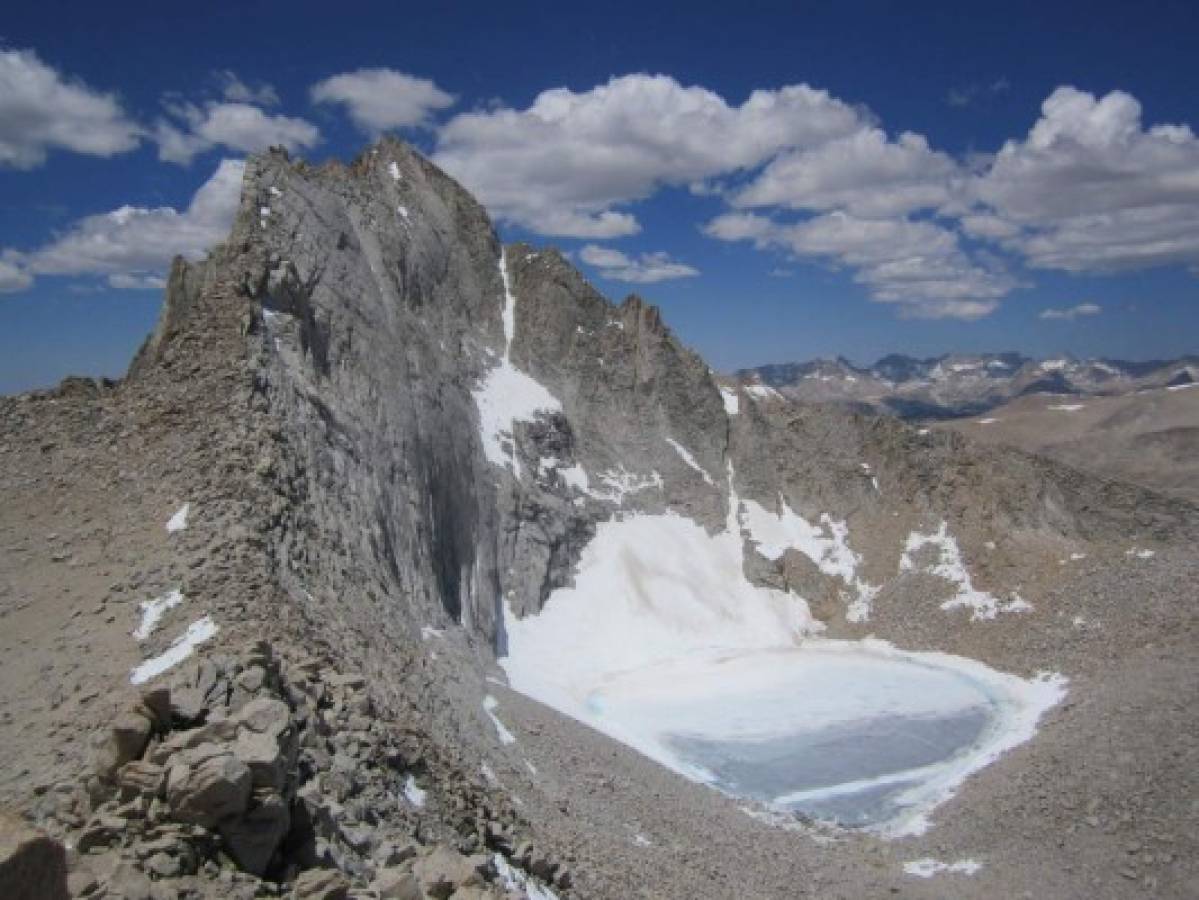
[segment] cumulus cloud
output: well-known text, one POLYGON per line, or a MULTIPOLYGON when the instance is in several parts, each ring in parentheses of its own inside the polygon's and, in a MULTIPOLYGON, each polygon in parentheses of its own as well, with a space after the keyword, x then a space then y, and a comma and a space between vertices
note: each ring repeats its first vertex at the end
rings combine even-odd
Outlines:
POLYGON ((938 208, 950 202, 955 185, 963 174, 955 161, 944 153, 933 151, 923 136, 905 132, 893 143, 880 128, 864 126, 856 132, 809 149, 789 151, 772 160, 752 183, 732 197, 733 206, 745 208, 771 206, 809 210, 841 209, 859 217, 892 217, 923 209, 938 208))
POLYGON ((220 147, 248 153, 261 151, 276 145, 295 151, 313 146, 320 140, 319 130, 306 120, 280 115, 269 115, 256 106, 239 102, 209 102, 201 106, 191 103, 171 103, 167 108, 173 120, 160 120, 155 130, 160 160, 186 165, 198 154, 220 147))
POLYGON ((904 218, 864 219, 839 210, 794 223, 783 224, 756 213, 726 213, 709 222, 704 231, 711 237, 728 241, 749 241, 761 249, 778 248, 800 258, 817 258, 854 271, 854 280, 867 286, 874 301, 896 304, 902 316, 926 318, 978 318, 993 311, 1001 298, 1019 285, 999 262, 985 256, 973 258, 964 253, 956 233, 933 221, 904 218))
POLYGON ((10 250, 4 258, 0 258, 0 293, 9 293, 23 291, 30 287, 33 282, 32 276, 19 265, 17 255, 10 250))
POLYGON ((1041 320, 1062 320, 1071 321, 1077 318, 1097 315, 1102 312, 1102 308, 1094 303, 1088 302, 1065 308, 1047 308, 1038 315, 1041 320))
POLYGON ((121 272, 107 276, 107 282, 110 287, 117 289, 148 290, 160 290, 166 287, 167 281, 164 276, 149 274, 134 274, 121 272))
POLYGON ((1004 246, 1023 255, 1032 267, 1079 272, 1105 272, 1174 264, 1199 265, 1199 141, 1189 127, 1181 125, 1142 126, 1140 102, 1126 92, 1114 91, 1101 98, 1071 87, 1059 87, 1043 102, 1041 116, 1024 140, 1009 140, 995 156, 992 165, 971 184, 973 196, 1004 246))
POLYGON ((261 106, 273 106, 280 104, 280 98, 275 88, 267 83, 262 83, 255 87, 250 86, 231 70, 222 70, 215 73, 217 78, 221 85, 224 98, 230 102, 255 104, 261 106))
POLYGON ((663 252, 643 253, 633 258, 620 251, 588 243, 580 250, 580 257, 584 262, 599 269, 600 276, 608 280, 632 283, 655 283, 663 281, 696 276, 700 274, 694 267, 670 259, 669 255, 663 252))
POLYGON ((108 157, 131 150, 139 144, 142 131, 127 115, 114 95, 96 91, 80 82, 66 77, 41 61, 33 50, 0 50, 0 165, 29 170, 43 163, 50 149, 63 149, 86 155, 108 157))
POLYGON ((368 134, 375 135, 394 129, 428 125, 434 113, 453 104, 457 98, 443 90, 430 80, 415 77, 387 68, 364 68, 353 72, 338 74, 317 83, 309 91, 314 103, 331 103, 344 105, 351 119, 359 129, 368 134))
POLYGON ((668 76, 626 75, 581 93, 564 88, 544 91, 524 110, 503 108, 459 114, 439 130, 435 161, 469 187, 496 216, 544 235, 604 239, 638 232, 636 217, 615 208, 646 197, 664 186, 702 185, 708 178, 756 167, 786 148, 814 146, 855 131, 862 124, 860 111, 804 84, 754 92, 741 105, 732 105, 718 95, 699 86, 685 87, 668 76))
POLYGON ((214 245, 226 237, 239 204, 244 162, 224 159, 214 173, 197 191, 186 209, 124 206, 110 212, 87 216, 74 223, 68 230, 46 245, 23 256, 25 272, 35 275, 94 275, 106 278, 111 286, 146 288, 161 286, 161 280, 176 254, 199 260, 214 245))

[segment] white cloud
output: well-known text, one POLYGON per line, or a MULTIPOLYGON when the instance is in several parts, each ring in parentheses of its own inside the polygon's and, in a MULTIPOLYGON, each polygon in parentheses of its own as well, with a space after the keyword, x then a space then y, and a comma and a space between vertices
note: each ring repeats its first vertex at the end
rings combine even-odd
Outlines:
POLYGON ((1038 315, 1041 320, 1062 320, 1071 321, 1079 317, 1099 315, 1103 309, 1096 304, 1088 302, 1065 308, 1047 308, 1038 315))
POLYGON ((165 277, 151 274, 134 274, 121 272, 107 276, 107 282, 110 287, 117 289, 150 290, 159 290, 166 287, 167 281, 165 277))
POLYGON ((10 252, 5 254, 6 258, 0 258, 0 293, 9 293, 22 291, 30 287, 33 282, 33 277, 19 265, 15 254, 10 252))
POLYGON ((200 106, 189 103, 169 104, 168 110, 176 121, 160 120, 154 132, 159 145, 159 158, 164 161, 188 165, 196 155, 217 147, 222 147, 247 153, 259 152, 277 144, 293 151, 313 146, 321 139, 317 127, 302 119, 264 113, 260 108, 246 103, 232 102, 210 102, 200 106))
POLYGON ((115 96, 98 92, 75 80, 69 80, 39 59, 33 50, 0 50, 0 166, 28 169, 43 164, 50 149, 57 148, 83 154, 106 157, 132 150, 141 139, 141 129, 127 117, 115 96))
POLYGON ((418 78, 387 68, 366 68, 336 75, 312 85, 311 96, 314 103, 337 103, 346 106, 350 118, 360 130, 372 135, 393 129, 428 125, 433 113, 452 105, 457 98, 441 89, 431 80, 418 78))
POLYGON ((237 103, 247 103, 262 106, 274 106, 280 103, 279 95, 273 86, 267 83, 261 83, 256 87, 252 87, 243 81, 237 74, 230 70, 217 71, 216 76, 222 87, 222 94, 226 100, 237 103))
POLYGON ((694 267, 673 260, 664 252, 643 253, 635 258, 615 249, 589 244, 580 249, 580 257, 584 262, 597 268, 601 277, 614 281, 633 283, 655 283, 663 281, 696 276, 700 274, 694 267))
POLYGON ((165 274, 176 254, 199 260, 214 245, 226 237, 239 205, 244 162, 224 159, 209 179, 197 190, 186 210, 124 206, 111 212, 83 217, 50 243, 25 255, 25 265, 28 272, 38 275, 95 275, 107 278, 110 284, 117 287, 152 287, 165 274))
POLYGON ((440 129, 434 160, 470 188, 495 216, 542 234, 599 239, 635 233, 640 229, 634 215, 613 208, 644 198, 664 186, 699 186, 707 179, 756 167, 785 148, 814 146, 860 129, 863 117, 858 110, 804 84, 754 92, 742 105, 731 105, 718 95, 701 87, 684 87, 668 76, 626 75, 579 94, 566 88, 544 91, 524 111, 504 108, 459 114, 440 129))
POLYGON ((992 164, 972 185, 972 196, 980 203, 987 222, 1002 223, 1008 234, 995 233, 1007 248, 1024 255, 1031 266, 1075 272, 1104 272, 1174 264, 1199 265, 1199 141, 1188 126, 1174 125, 1142 126, 1139 101, 1127 93, 1114 91, 1101 98, 1070 87, 1059 87, 1043 103, 1041 116, 1023 141, 1009 140, 996 155, 992 164))
POLYGON ((733 206, 744 208, 771 206, 819 211, 838 209, 863 217, 891 217, 947 204, 962 173, 957 163, 945 154, 932 150, 923 136, 906 132, 892 143, 880 128, 864 126, 854 133, 810 149, 791 151, 776 157, 751 184, 733 197, 733 206))
POLYGON ((755 213, 726 213, 709 222, 704 231, 714 238, 731 241, 748 240, 760 248, 781 248, 800 258, 822 259, 854 270, 854 280, 867 286, 874 301, 896 304, 901 315, 913 317, 974 319, 989 314, 1018 283, 1000 264, 986 257, 971 258, 962 250, 956 233, 935 222, 905 218, 863 219, 839 210, 791 224, 782 224, 755 213))

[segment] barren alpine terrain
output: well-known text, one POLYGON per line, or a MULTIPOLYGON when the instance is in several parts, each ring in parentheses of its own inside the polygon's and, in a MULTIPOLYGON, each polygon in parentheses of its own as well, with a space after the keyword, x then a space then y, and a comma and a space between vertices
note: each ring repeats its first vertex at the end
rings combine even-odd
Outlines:
MULTIPOLYGON (((1040 396, 993 413, 1011 427, 994 444, 981 424, 929 429, 831 406, 796 404, 763 385, 722 378, 674 336, 656 308, 635 295, 612 306, 554 249, 501 244, 481 205, 408 145, 385 138, 350 164, 310 165, 277 151, 249 158, 233 233, 202 263, 175 262, 158 325, 119 383, 74 379, 53 390, 0 399, 0 803, 63 845, 70 896, 144 898, 289 896, 387 898, 1191 897, 1199 895, 1198 508, 1184 457, 1168 477, 1125 463, 1193 422, 1193 404, 1151 432, 1135 427, 1132 398, 1089 399, 1079 412, 1047 411, 1040 396), (1118 429, 1107 456, 1083 458, 1082 448, 1118 429)), ((1191 404, 1199 392, 1161 390, 1161 404, 1191 404)))
POLYGON ((1053 395, 1021 398, 972 419, 955 420, 943 425, 977 440, 1017 447, 1031 452, 1045 454, 1101 476, 1122 479, 1196 502, 1199 496, 1199 391, 1190 382, 1116 397, 1080 397, 1053 395))

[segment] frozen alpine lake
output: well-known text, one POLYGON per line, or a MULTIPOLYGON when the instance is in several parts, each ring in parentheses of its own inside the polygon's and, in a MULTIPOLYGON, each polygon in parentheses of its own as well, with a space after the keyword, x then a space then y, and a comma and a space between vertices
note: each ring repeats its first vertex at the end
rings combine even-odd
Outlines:
POLYGON ((507 610, 504 621, 507 655, 500 659, 511 687, 622 742, 676 772, 755 805, 891 835, 918 833, 928 827, 928 814, 971 774, 1034 735, 1040 715, 1064 696, 1064 679, 1050 674, 1026 679, 991 669, 978 661, 939 653, 909 653, 878 640, 840 641, 822 639, 801 598, 749 584, 741 569, 741 539, 731 530, 711 534, 683 516, 641 516, 602 523, 581 557, 574 586, 555 590, 539 614, 518 619, 507 610))
POLYGON ((593 725, 625 740, 676 771, 740 797, 850 826, 882 825, 899 817, 934 789, 937 781, 980 751, 1001 723, 1005 698, 985 683, 957 669, 851 643, 817 642, 814 646, 790 649, 707 654, 618 676, 587 695, 593 725))

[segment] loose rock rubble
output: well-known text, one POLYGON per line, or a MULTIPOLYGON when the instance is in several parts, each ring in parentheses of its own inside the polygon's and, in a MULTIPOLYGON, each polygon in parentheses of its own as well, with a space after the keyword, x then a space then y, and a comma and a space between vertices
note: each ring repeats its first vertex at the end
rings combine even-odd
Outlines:
POLYGON ((361 676, 336 672, 326 660, 309 657, 281 659, 265 641, 240 654, 214 654, 176 672, 166 685, 145 690, 131 707, 95 738, 92 772, 80 781, 56 784, 35 810, 45 825, 71 847, 72 892, 78 897, 251 897, 291 892, 296 898, 476 898, 518 896, 499 879, 495 859, 564 890, 570 887, 570 873, 519 838, 525 827, 510 808, 489 805, 485 788, 448 778, 457 795, 446 797, 420 753, 419 742, 391 730, 380 720, 361 676), (448 800, 446 809, 423 809, 404 796, 409 778, 430 787, 430 808, 448 800))

